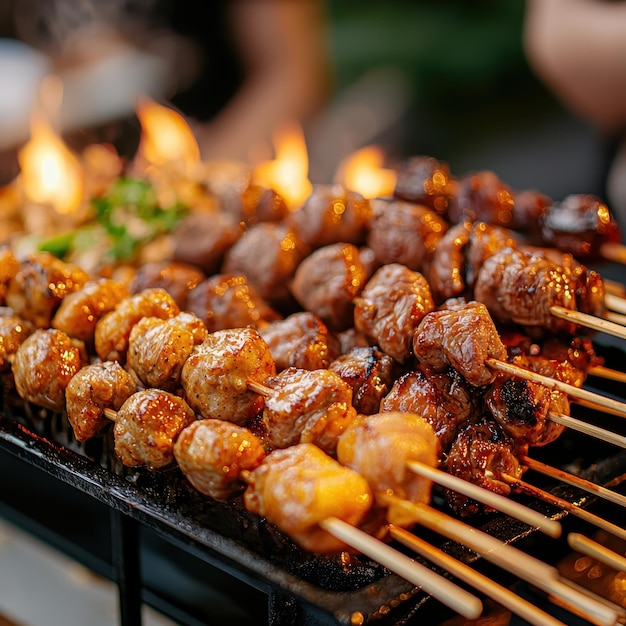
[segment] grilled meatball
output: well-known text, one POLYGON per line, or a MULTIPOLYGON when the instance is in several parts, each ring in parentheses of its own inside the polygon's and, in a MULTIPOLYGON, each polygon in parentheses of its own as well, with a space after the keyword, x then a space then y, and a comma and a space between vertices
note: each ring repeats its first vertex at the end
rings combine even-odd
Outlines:
POLYGON ((249 283, 263 299, 272 306, 282 310, 294 309, 294 303, 289 284, 299 264, 310 250, 296 235, 294 231, 283 223, 260 223, 250 227, 231 248, 225 256, 221 271, 226 274, 238 274, 245 275, 249 283))
MULTIPOLYGON (((501 478, 504 473, 519 479, 523 473, 518 460, 517 449, 514 441, 495 421, 484 419, 477 423, 467 425, 460 430, 451 446, 442 469, 453 475, 502 495, 510 495, 510 486, 501 478)), ((458 492, 445 490, 447 502, 459 516, 469 516, 485 510, 484 506, 458 492)))
POLYGON ((70 380, 84 364, 81 346, 71 340, 64 332, 54 329, 37 329, 24 340, 15 353, 12 368, 17 392, 22 399, 56 412, 62 412, 65 407, 65 390, 70 380))
POLYGON ((211 275, 219 271, 226 253, 242 234, 243 230, 241 222, 235 217, 225 212, 219 211, 195 211, 183 219, 177 226, 173 232, 174 248, 172 254, 172 262, 190 264, 200 268, 207 275, 211 275))
POLYGON ((181 377, 181 383, 190 406, 205 418, 213 418, 222 419, 243 425, 262 410, 264 404, 263 397, 248 388, 248 380, 263 384, 269 376, 275 375, 276 369, 269 347, 256 330, 249 328, 240 328, 217 331, 209 334, 201 345, 195 347, 183 366, 181 377))
POLYGON ((562 202, 550 204, 540 216, 540 223, 541 233, 544 244, 572 254, 581 259, 602 260, 601 246, 606 243, 621 243, 621 233, 618 224, 607 205, 599 197, 589 194, 573 194, 566 197, 562 202))
POLYGON ((502 323, 516 323, 524 326, 574 334, 576 328, 573 323, 558 319, 550 313, 550 307, 556 305, 572 310, 576 310, 576 284, 568 271, 557 265, 540 252, 533 253, 511 248, 503 248, 485 261, 479 272, 475 287, 475 299, 485 303, 494 319, 502 323))
POLYGON ((379 505, 387 509, 387 522, 408 526, 416 520, 406 520, 406 514, 401 506, 393 502, 389 503, 387 499, 389 495, 415 504, 430 503, 431 481, 420 476, 410 470, 407 464, 411 461, 418 461, 435 468, 438 462, 438 443, 431 426, 417 415, 403 412, 376 413, 362 418, 351 425, 340 438, 337 447, 337 457, 340 463, 353 469, 366 479, 379 505))
POLYGON ((211 419, 201 419, 193 422, 181 432, 174 445, 174 456, 180 468, 192 485, 200 492, 215 499, 224 500, 236 495, 245 489, 245 484, 240 477, 242 471, 254 470, 266 456, 262 441, 248 429, 223 420, 211 419))
POLYGON ((336 184, 331 186, 319 185, 315 186, 312 193, 301 208, 289 214, 286 219, 287 224, 293 229, 297 237, 312 249, 339 242, 344 242, 359 245, 364 243, 371 215, 371 207, 370 202, 359 194, 336 184))
POLYGON ((117 413, 114 427, 115 453, 124 465, 130 467, 145 465, 148 469, 154 470, 168 466, 174 461, 173 445, 182 430, 196 419, 194 412, 183 399, 160 389, 147 389, 138 391, 130 396, 122 405, 117 413))
POLYGON ((368 415, 379 412, 381 401, 389 392, 396 377, 398 365, 391 357, 373 346, 355 347, 345 354, 338 357, 327 368, 341 377, 352 389, 352 403, 359 414, 368 415))
MULTIPOLYGON (((289 210, 283 197, 274 190, 266 188, 250 181, 248 175, 247 180, 242 180, 235 184, 224 186, 218 191, 221 208, 232 215, 239 221, 251 225, 261 222, 277 222, 285 218, 289 210)), ((213 187, 212 180, 208 184, 213 187)))
POLYGON ((355 301, 354 317, 356 330, 365 334, 385 352, 402 364, 412 355, 414 333, 422 319, 426 314, 435 308, 429 285, 423 275, 399 264, 389 264, 381 267, 371 278, 355 301))
POLYGON ((457 183, 451 175, 448 164, 429 156, 418 156, 409 158, 396 169, 397 177, 393 195, 397 198, 416 203, 423 204, 442 215, 446 215, 454 196, 457 183))
POLYGON ((256 328, 281 317, 279 313, 272 309, 250 284, 245 276, 232 274, 217 274, 205 280, 188 293, 188 309, 203 320, 209 332, 249 326, 256 328))
POLYGON ((173 392, 180 388, 180 378, 183 365, 195 346, 201 344, 208 334, 203 322, 192 313, 184 312, 165 320, 155 317, 144 317, 130 330, 127 367, 145 387, 154 387, 173 392))
POLYGON ((468 174, 460 178, 456 187, 454 200, 450 205, 449 218, 452 223, 457 223, 466 218, 472 221, 480 221, 499 226, 509 227, 513 221, 514 191, 493 172, 485 170, 468 174))
POLYGON ((9 368, 14 354, 27 337, 33 332, 34 328, 31 324, 14 315, 0 315, 0 372, 9 368))
POLYGON ((12 308, 16 315, 32 323, 39 328, 50 328, 51 321, 63 298, 84 286, 89 278, 88 274, 77 266, 66 263, 47 253, 37 253, 22 261, 18 270, 12 278, 6 293, 6 304, 12 308))
POLYGON ((206 278, 204 272, 196 265, 178 262, 156 262, 144 263, 137 270, 129 286, 130 293, 135 294, 150 288, 162 288, 172 296, 180 309, 184 311, 187 307, 187 293, 206 278))
POLYGON ((137 387, 132 377, 117 361, 107 361, 102 363, 95 363, 81 368, 70 380, 65 391, 66 411, 69 422, 78 441, 84 441, 98 435, 106 425, 111 423, 105 414, 105 409, 118 410, 128 397, 137 391, 137 387))
POLYGON ((263 414, 263 422, 267 430, 269 443, 272 448, 284 448, 300 443, 314 443, 328 454, 334 456, 338 438, 357 416, 356 412, 352 405, 352 390, 339 376, 328 370, 300 370, 293 367, 265 380, 264 384, 268 387, 263 414))
POLYGON ((291 286, 291 292, 302 307, 318 316, 331 331, 345 330, 353 325, 354 317, 354 299, 362 290, 368 279, 367 271, 360 261, 359 250, 353 244, 337 243, 320 248, 304 259, 297 268, 291 286))
POLYGON ((103 316, 112 311, 125 298, 129 295, 127 288, 120 283, 110 279, 103 278, 89 281, 78 290, 66 296, 62 301, 51 322, 52 327, 63 331, 70 336, 83 341, 89 345, 93 345, 96 325, 103 316))
POLYGON ((96 326, 94 338, 95 349, 98 356, 102 361, 115 360, 123 364, 126 360, 130 334, 132 327, 144 317, 157 317, 163 319, 167 319, 178 314, 180 309, 170 294, 161 288, 148 289, 124 299, 113 310, 102 317, 96 326))
POLYGON ((340 519, 351 525, 358 527, 372 506, 372 494, 367 481, 355 471, 342 465, 312 444, 302 443, 286 449, 276 450, 269 454, 257 469, 250 474, 250 481, 243 498, 247 510, 266 518, 271 523, 276 525, 304 549, 316 553, 331 553, 346 549, 345 544, 322 529, 318 524, 331 517, 340 519))
POLYGON ((436 247, 448 228, 447 224, 436 212, 424 205, 395 200, 391 201, 380 199, 371 202, 373 212, 367 242, 381 264, 400 263, 416 271, 423 271, 429 265, 436 247))
POLYGON ((513 218, 509 228, 523 233, 528 240, 539 244, 542 240, 540 230, 541 216, 554 201, 546 195, 535 190, 522 190, 514 193, 513 218))
POLYGON ((464 219, 459 223, 453 226, 443 235, 434 252, 433 261, 429 270, 429 282, 435 298, 439 303, 449 298, 463 295, 467 287, 465 279, 466 269, 465 251, 469 243, 472 228, 472 224, 468 219, 464 219))
POLYGON ((283 320, 276 320, 259 329, 259 333, 268 344, 276 364, 277 372, 291 367, 310 370, 325 368, 340 354, 340 344, 336 336, 330 332, 322 320, 312 313, 305 311, 291 314, 283 320))
POLYGON ((440 453, 446 451, 454 439, 460 426, 476 420, 480 404, 480 397, 475 391, 455 369, 449 368, 440 373, 433 372, 429 368, 421 367, 419 369, 406 373, 396 380, 388 393, 380 403, 380 412, 398 411, 420 415, 425 421, 431 425, 438 440, 440 453))
POLYGON ((428 365, 437 371, 444 371, 449 366, 455 368, 473 386, 484 386, 492 382, 496 375, 485 363, 487 358, 506 359, 507 353, 494 324, 484 304, 473 301, 465 304, 455 305, 451 308, 431 312, 424 317, 415 333, 413 341, 413 351, 419 361, 428 365))

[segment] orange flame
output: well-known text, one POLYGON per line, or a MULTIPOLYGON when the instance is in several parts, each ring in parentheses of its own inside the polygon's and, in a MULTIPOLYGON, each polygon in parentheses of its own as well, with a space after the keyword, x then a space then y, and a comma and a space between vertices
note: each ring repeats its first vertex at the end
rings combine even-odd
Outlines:
POLYGON ((366 198, 371 198, 388 195, 393 192, 396 181, 395 171, 382 168, 384 157, 382 150, 375 146, 368 146, 348 156, 338 168, 337 182, 341 182, 346 188, 359 193, 366 198))
POLYGON ((308 154, 302 129, 296 123, 285 123, 278 128, 274 134, 274 142, 276 158, 261 164, 254 169, 253 176, 253 181, 262 186, 272 189, 282 196, 289 208, 294 209, 300 206, 312 192, 312 185, 308 178, 308 154))
POLYGON ((21 170, 21 179, 24 192, 27 198, 33 202, 52 206, 60 214, 70 214, 78 208, 83 198, 83 181, 82 168, 78 159, 65 145, 41 112, 34 112, 31 121, 31 138, 19 152, 18 157, 21 170))
POLYGON ((144 98, 138 104, 136 110, 142 129, 140 152, 145 159, 151 164, 159 166, 180 163, 188 170, 200 162, 200 150, 195 136, 183 116, 171 109, 161 105, 148 98, 144 98))

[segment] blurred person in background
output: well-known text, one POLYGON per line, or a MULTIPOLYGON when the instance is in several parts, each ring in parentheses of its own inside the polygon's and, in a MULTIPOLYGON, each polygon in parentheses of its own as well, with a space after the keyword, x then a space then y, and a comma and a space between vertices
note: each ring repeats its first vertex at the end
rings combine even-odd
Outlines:
MULTIPOLYGON (((12 0, 0 3, 0 45, 0 54, 0 73, 9 66, 14 72, 0 77, 5 83, 29 75, 24 97, 34 98, 35 84, 48 72, 81 77, 66 87, 65 126, 75 130, 69 144, 109 141, 123 153, 137 148, 138 126, 133 111, 137 96, 148 95, 170 103, 188 118, 197 134, 203 159, 224 158, 248 161, 271 148, 272 134, 280 121, 293 120, 303 124, 323 106, 330 92, 330 68, 326 44, 324 4, 317 0, 207 0, 201 3, 178 0, 12 0), (22 60, 19 67, 14 64, 17 56, 22 60)), ((0 95, 0 127, 3 113, 17 112, 26 117, 28 107, 20 101, 4 107, 0 95)), ((8 120, 6 128, 16 129, 24 120, 8 120)))
POLYGON ((524 28, 524 47, 529 63, 539 77, 563 104, 575 114, 589 121, 605 139, 607 147, 607 163, 604 184, 604 196, 619 220, 622 227, 626 226, 626 3, 609 0, 528 0, 524 28))

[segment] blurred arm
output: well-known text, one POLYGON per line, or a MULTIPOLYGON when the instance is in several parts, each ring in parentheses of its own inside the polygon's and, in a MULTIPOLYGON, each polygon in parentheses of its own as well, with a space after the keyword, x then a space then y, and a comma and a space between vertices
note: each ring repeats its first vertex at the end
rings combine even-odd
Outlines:
POLYGON ((537 74, 567 107, 588 119, 605 130, 612 130, 626 124, 626 3, 598 0, 528 0, 524 37, 524 45, 529 62, 537 74))
POLYGON ((198 131, 199 140, 203 158, 232 158, 246 160, 254 158, 254 151, 271 145, 272 133, 279 122, 286 120, 304 121, 319 109, 329 93, 329 65, 326 47, 324 17, 321 3, 314 0, 237 0, 232 5, 232 20, 235 40, 245 65, 246 78, 240 90, 222 112, 211 122, 198 131))

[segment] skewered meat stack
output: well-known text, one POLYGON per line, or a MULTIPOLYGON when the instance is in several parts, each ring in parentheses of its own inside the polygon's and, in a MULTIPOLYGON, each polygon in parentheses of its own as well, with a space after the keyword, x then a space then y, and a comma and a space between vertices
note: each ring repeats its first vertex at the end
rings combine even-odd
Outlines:
MULTIPOLYGON (((374 269, 381 261, 376 258, 376 250, 371 251, 363 248, 359 250, 352 244, 338 244, 328 243, 323 237, 318 240, 313 239, 306 244, 317 249, 303 260, 294 272, 294 287, 293 294, 296 300, 304 301, 308 294, 306 288, 297 289, 298 277, 301 284, 306 284, 306 271, 311 272, 305 263, 308 258, 313 257, 310 269, 322 264, 313 261, 319 260, 314 255, 319 255, 319 259, 327 259, 329 268, 341 267, 343 263, 344 270, 337 270, 338 286, 333 292, 338 296, 329 307, 320 297, 313 298, 310 307, 318 310, 320 314, 317 318, 316 326, 323 331, 315 335, 318 342, 321 336, 331 337, 325 322, 333 326, 332 330, 338 333, 349 332, 350 311, 354 310, 354 319, 362 321, 355 323, 356 333, 353 334, 353 341, 365 343, 358 348, 369 348, 368 358, 375 356, 376 346, 382 347, 382 355, 393 359, 395 366, 406 367, 414 364, 414 359, 422 360, 421 371, 440 376, 445 373, 450 373, 451 358, 455 351, 454 347, 447 351, 440 348, 444 336, 432 331, 440 345, 434 351, 440 359, 444 354, 444 361, 430 362, 422 345, 416 349, 415 344, 417 336, 424 337, 419 331, 421 323, 425 319, 432 323, 433 319, 429 314, 457 312, 463 310, 477 309, 482 305, 472 302, 468 306, 461 303, 448 303, 442 311, 435 311, 435 304, 427 282, 416 272, 399 263, 387 262, 378 270, 374 269), (398 293, 392 295, 392 306, 386 306, 383 297, 388 289, 390 276, 400 277, 398 293), (402 310, 403 314, 401 327, 403 332, 398 332, 397 320, 395 316, 398 310, 402 310), (366 261, 361 264, 360 259, 361 253, 366 261), (355 263, 359 272, 353 274, 355 263), (296 274, 303 268, 299 278, 296 274), (347 275, 350 279, 346 280, 347 275)), ((145 289, 131 298, 119 301, 119 310, 116 318, 117 304, 108 317, 103 309, 92 314, 94 319, 104 318, 101 324, 99 320, 94 328, 93 344, 98 357, 105 363, 110 363, 113 359, 126 364, 133 380, 141 386, 145 385, 149 387, 155 382, 161 385, 177 391, 188 399, 195 398, 195 409, 205 420, 214 419, 213 411, 230 413, 233 405, 227 404, 227 412, 220 404, 207 406, 199 398, 198 387, 205 391, 197 377, 197 370, 205 366, 211 368, 205 362, 205 358, 210 352, 205 353, 202 358, 194 363, 192 358, 204 344, 206 337, 196 340, 192 332, 181 323, 169 322, 180 314, 180 307, 163 294, 152 291, 147 300, 145 289), (176 355, 167 379, 158 381, 150 380, 150 340, 146 341, 146 347, 141 345, 142 339, 151 334, 160 337, 190 337, 190 341, 184 342, 182 353, 176 355), (189 376, 187 380, 184 375, 185 367, 188 368, 189 376), (158 303, 149 302, 153 297, 158 303), (188 346, 192 346, 190 354, 188 346)), ((158 462, 142 459, 145 455, 141 452, 139 462, 155 468, 165 465, 174 458, 170 451, 174 449, 175 443, 190 424, 196 424, 185 409, 173 430, 165 433, 164 448, 166 452, 158 462)), ((474 441, 478 441, 477 448, 481 448, 485 442, 493 443, 494 437, 477 434, 483 432, 491 432, 498 427, 497 421, 489 419, 486 424, 481 423, 482 418, 478 417, 476 423, 469 422, 467 430, 462 428, 465 443, 459 443, 457 448, 465 450, 471 449, 474 441), (471 426, 475 434, 468 434, 471 426)), ((259 328, 259 333, 281 323, 278 314, 267 317, 260 315, 253 316, 251 323, 259 328)), ((251 393, 249 379, 255 380, 254 377, 237 375, 230 389, 236 389, 243 395, 251 393)), ((256 394, 256 404, 252 403, 249 413, 244 410, 241 419, 244 424, 254 415, 258 413, 261 405, 267 405, 267 400, 256 394)), ((133 437, 145 438, 145 434, 132 434, 133 429, 137 427, 137 421, 132 419, 130 424, 114 428, 125 433, 131 433, 130 437, 133 442, 130 446, 134 451, 137 447, 133 437)), ((479 377, 473 380, 473 386, 479 388, 489 385, 494 382, 495 375, 490 371, 488 375, 483 371, 479 377)), ((509 450, 511 459, 515 459, 516 454, 511 450, 520 443, 514 441, 514 437, 505 435, 500 438, 504 443, 501 448, 509 450)), ((505 460, 503 464, 507 474, 522 474, 519 465, 507 465, 505 460)), ((476 368, 484 367, 484 359, 465 372, 463 377, 468 376, 471 380, 475 373, 476 368)), ((502 352, 497 343, 493 342, 489 347, 494 349, 496 358, 506 358, 506 351, 502 352)), ((578 287, 578 293, 598 295, 599 289, 587 289, 585 282, 582 287, 578 287)), ((523 318, 525 326, 541 326, 536 319, 523 318)), ((299 373, 295 370, 289 371, 294 366, 285 360, 281 369, 290 373, 299 373)), ((554 436, 541 438, 542 435, 532 441, 534 445, 552 440, 554 436)), ((141 392, 136 392, 114 409, 124 415, 123 407, 127 400, 141 392)), ((330 353, 345 342, 336 343, 333 337, 326 345, 334 345, 330 353)), ((356 421, 356 412, 348 411, 349 418, 346 422, 356 421)), ((90 432, 97 433, 103 425, 99 414, 97 427, 90 432)), ((434 250, 428 249, 428 257, 432 267, 432 256, 437 250, 436 245, 434 250)), ((187 295, 187 303, 191 294, 201 283, 196 282, 187 295)), ((527 433, 521 436, 517 435, 517 440, 526 438, 524 445, 529 445, 527 433)), ((138 460, 130 454, 128 465, 133 465, 138 460)), ((458 459, 468 452, 460 451, 452 456, 458 459)), ((496 406, 503 394, 501 390, 498 398, 491 403, 496 406)), ((40 399, 34 394, 27 395, 27 400, 40 399)), ((155 445, 148 436, 148 451, 155 445)), ((82 341, 89 345, 90 338, 83 336, 82 341)), ((120 445, 120 457, 124 457, 123 444, 120 445)), ((260 454, 252 461, 252 465, 259 462, 260 454)), ((507 253, 515 252, 515 248, 508 246, 507 253)), ((356 243, 361 242, 362 234, 355 238, 356 243)), ((458 439, 455 434, 450 451, 458 439)), ((334 452, 334 444, 329 444, 329 451, 334 452)), ((209 308, 214 310, 215 306, 205 306, 208 315, 209 308)), ((489 475, 494 476, 493 468, 489 467, 489 475)), ((226 285, 231 288, 232 284, 227 277, 226 285)), ((435 327, 442 324, 441 319, 434 323, 435 327)), ((268 378, 260 375, 261 381, 267 382, 268 378)), ((299 432, 307 432, 306 429, 295 428, 299 432)), ((552 394, 543 394, 553 401, 552 394)), ((231 412, 234 415, 240 415, 239 410, 231 412)), ((373 413, 374 403, 368 410, 373 413)), ((487 474, 482 467, 483 479, 487 474)), ((328 363, 331 368, 335 358, 328 363)), ((506 421, 508 417, 501 417, 501 421, 506 421)), ((428 264, 423 258, 420 263, 428 264)), ((119 423, 124 424, 126 420, 122 419, 119 423)), ((149 408, 149 413, 157 409, 149 408)), ((143 409, 132 413, 142 413, 143 409)), ((518 321, 514 319, 507 320, 504 315, 506 321, 518 321)), ((199 337, 204 337, 201 330, 199 337)), ((122 433, 118 439, 123 440, 122 433)), ((441 439, 437 445, 442 446, 441 439)), ((197 329, 203 326, 196 324, 197 329)), ((233 473, 241 472, 241 468, 233 473)), ((305 302, 299 302, 303 307, 305 302)), ((157 433, 160 427, 156 425, 157 433)), ((245 283, 243 277, 240 282, 245 283)), ((24 372, 19 376, 26 376, 24 372)), ((58 409, 56 403, 53 408, 58 409)), ((246 304, 248 309, 253 308, 246 304)), ((300 373, 303 378, 306 374, 300 373)), ((580 271, 576 276, 581 276, 580 271)), ((455 432, 453 427, 450 432, 455 432)), ((189 470, 192 475, 194 470, 189 470)), ((9 279, 9 285, 13 282, 9 279)), ((50 317, 49 311, 46 316, 50 317)), ((151 458, 150 452, 147 457, 151 458)), ((476 282, 480 284, 477 277, 476 282)), ((318 279, 321 285, 322 280, 318 279)), ((338 371, 342 371, 341 366, 338 371)))

